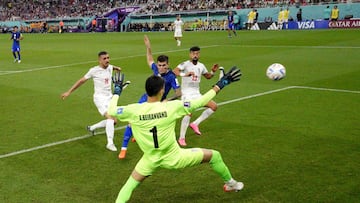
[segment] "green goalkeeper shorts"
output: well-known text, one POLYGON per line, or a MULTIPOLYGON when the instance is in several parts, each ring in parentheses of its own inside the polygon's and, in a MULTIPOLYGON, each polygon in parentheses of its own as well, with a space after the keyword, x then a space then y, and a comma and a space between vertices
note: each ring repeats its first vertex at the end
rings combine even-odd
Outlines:
POLYGON ((149 176, 159 168, 174 169, 179 169, 193 166, 201 164, 204 156, 203 150, 200 148, 191 148, 187 149, 179 148, 175 153, 171 153, 163 155, 163 157, 156 157, 144 155, 143 156, 136 165, 135 170, 140 174, 144 176, 149 176))

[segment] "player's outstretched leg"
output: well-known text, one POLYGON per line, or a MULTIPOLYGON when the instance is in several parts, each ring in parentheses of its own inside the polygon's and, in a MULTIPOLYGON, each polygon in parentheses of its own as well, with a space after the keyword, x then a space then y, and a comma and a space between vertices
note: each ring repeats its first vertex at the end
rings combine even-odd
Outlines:
MULTIPOLYGON (((221 155, 218 151, 214 150, 211 150, 212 156, 211 154, 211 158, 209 162, 212 168, 217 174, 221 176, 221 177, 225 182, 225 186, 224 184, 223 188, 225 192, 230 192, 234 191, 236 192, 242 190, 244 186, 244 184, 233 179, 231 174, 228 168, 222 159, 221 155)), ((209 151, 205 149, 204 156, 206 156, 205 154, 209 151)))
POLYGON ((201 115, 193 122, 189 124, 189 125, 197 135, 201 135, 201 133, 198 126, 199 126, 199 124, 210 116, 214 113, 214 110, 210 109, 212 108, 207 108, 207 109, 203 111, 201 115))
POLYGON ((15 52, 12 52, 14 57, 14 63, 18 62, 16 61, 18 60, 15 52))
POLYGON ((98 128, 104 128, 106 127, 107 119, 103 120, 102 120, 99 122, 90 126, 87 126, 87 128, 88 132, 92 135, 95 135, 95 130, 98 128))
POLYGON ((95 130, 90 127, 92 126, 87 126, 86 128, 90 135, 94 136, 95 134, 95 130))
POLYGON ((106 121, 106 125, 105 129, 107 138, 107 143, 106 148, 111 151, 117 151, 116 145, 115 147, 113 140, 114 136, 114 120, 112 119, 107 119, 106 121))
POLYGON ((17 52, 18 58, 18 63, 21 63, 21 57, 20 52, 17 52))
POLYGON ((186 117, 185 115, 181 122, 180 130, 180 134, 178 142, 179 142, 180 146, 187 146, 187 145, 185 141, 186 131, 189 125, 191 117, 190 115, 186 115, 186 117))
POLYGON ((199 129, 198 124, 197 125, 194 121, 193 123, 190 123, 189 125, 190 129, 191 127, 192 129, 197 135, 201 135, 201 133, 199 129))
POLYGON ((133 178, 131 174, 124 186, 121 189, 116 200, 116 203, 123 203, 127 202, 130 198, 132 194, 132 192, 139 186, 141 182, 138 181, 133 178))
POLYGON ((123 141, 122 143, 122 147, 120 152, 118 156, 119 159, 123 159, 127 156, 126 155, 128 144, 132 136, 132 130, 130 126, 128 126, 130 125, 126 126, 124 133, 123 141))

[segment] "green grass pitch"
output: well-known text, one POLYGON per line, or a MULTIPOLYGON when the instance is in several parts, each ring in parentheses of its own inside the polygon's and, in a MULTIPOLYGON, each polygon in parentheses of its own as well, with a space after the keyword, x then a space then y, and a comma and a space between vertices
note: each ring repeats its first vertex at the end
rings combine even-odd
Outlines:
MULTIPOLYGON (((234 65, 240 67, 243 73, 242 80, 227 87, 214 99, 219 105, 218 111, 200 125, 203 136, 196 136, 191 130, 187 130, 187 140, 189 147, 213 148, 220 151, 234 178, 244 182, 245 188, 237 193, 223 193, 223 181, 206 165, 174 171, 160 169, 135 190, 130 202, 196 202, 200 203, 233 202, 360 202, 360 45, 359 30, 349 30, 267 31, 239 31, 237 37, 228 38, 225 31, 205 32, 185 32, 181 46, 177 47, 172 32, 144 33, 26 34, 21 44, 22 64, 13 63, 10 35, 1 34, 0 65, 0 202, 114 202, 120 189, 127 179, 142 154, 135 143, 130 143, 127 158, 121 161, 117 159, 117 154, 105 149, 106 139, 103 131, 92 137, 88 136, 85 127, 102 119, 92 102, 93 86, 90 80, 64 101, 60 99, 60 94, 65 91, 91 67, 97 65, 97 52, 105 50, 110 53, 111 63, 122 67, 127 79, 133 83, 125 90, 119 102, 123 104, 136 102, 144 91, 144 81, 151 73, 146 63, 143 34, 150 36, 154 56, 168 54, 172 68, 188 58, 189 48, 195 44, 201 47, 201 61, 209 68, 216 62, 227 69, 234 65), (288 72, 286 78, 280 81, 271 81, 265 77, 266 67, 275 62, 283 64, 288 72)), ((124 122, 116 125, 115 143, 119 149, 121 145, 124 122)), ((201 89, 204 93, 217 81, 214 77, 210 80, 202 80, 201 89)), ((194 118, 199 115, 201 111, 195 111, 194 118)))

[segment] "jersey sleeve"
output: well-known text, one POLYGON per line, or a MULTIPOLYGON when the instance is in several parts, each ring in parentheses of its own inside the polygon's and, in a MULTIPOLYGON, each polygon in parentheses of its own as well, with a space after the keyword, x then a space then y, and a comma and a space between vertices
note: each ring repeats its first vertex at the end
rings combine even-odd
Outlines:
POLYGON ((185 70, 186 62, 182 62, 184 63, 180 63, 177 67, 178 67, 180 71, 184 71, 185 70))
POLYGON ((180 88, 180 85, 175 74, 173 73, 172 72, 171 85, 172 89, 174 89, 175 90, 180 88))
POLYGON ((113 95, 113 96, 110 101, 108 109, 108 113, 109 115, 114 117, 121 121, 125 122, 129 122, 132 120, 134 120, 133 116, 136 115, 134 112, 137 108, 133 106, 136 104, 130 105, 132 104, 125 106, 117 106, 119 95, 113 95), (132 106, 134 107, 131 107, 132 106))
POLYGON ((89 70, 84 76, 85 79, 89 79, 93 77, 93 72, 94 68, 93 68, 89 69, 89 70))
POLYGON ((208 73, 208 71, 205 65, 203 64, 202 63, 201 74, 202 75, 203 75, 207 73, 208 73))
POLYGON ((152 69, 154 75, 159 75, 158 69, 157 65, 153 62, 151 65, 151 69, 152 69))

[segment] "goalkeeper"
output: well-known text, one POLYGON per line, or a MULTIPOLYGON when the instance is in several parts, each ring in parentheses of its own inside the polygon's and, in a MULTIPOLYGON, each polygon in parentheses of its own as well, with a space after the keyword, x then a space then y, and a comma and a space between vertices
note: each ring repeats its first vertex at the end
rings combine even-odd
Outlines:
MULTIPOLYGON (((180 86, 178 83, 176 76, 169 67, 169 58, 165 55, 161 55, 157 57, 157 61, 155 64, 152 54, 150 41, 147 35, 144 35, 144 43, 146 47, 147 57, 147 62, 153 73, 155 75, 161 76, 165 81, 164 88, 164 92, 161 101, 168 100, 174 100, 181 97, 181 93, 180 86), (167 98, 167 96, 171 89, 175 90, 175 95, 171 97, 167 98)), ((118 156, 119 159, 125 159, 127 151, 128 144, 132 136, 132 132, 130 124, 125 128, 122 144, 121 150, 118 156)), ((138 103, 142 103, 147 101, 147 93, 143 94, 138 103)))
POLYGON ((131 123, 134 136, 140 148, 144 153, 127 181, 120 191, 116 201, 118 203, 127 202, 130 198, 133 191, 139 184, 159 168, 174 169, 179 169, 198 165, 202 163, 210 163, 211 168, 225 181, 224 191, 228 192, 233 191, 240 191, 243 187, 243 183, 233 179, 229 170, 223 161, 221 155, 218 151, 210 149, 194 148, 184 149, 179 146, 176 140, 175 131, 176 120, 184 116, 203 106, 214 97, 223 88, 232 82, 240 80, 241 73, 238 68, 234 67, 220 79, 212 89, 198 99, 190 101, 183 101, 177 100, 164 102, 160 102, 164 91, 164 79, 158 76, 150 76, 146 81, 145 87, 148 97, 147 102, 140 104, 132 104, 125 106, 117 106, 118 99, 121 93, 124 79, 123 75, 117 74, 114 80, 114 95, 111 100, 108 111, 110 115, 115 116, 118 120, 131 123))

